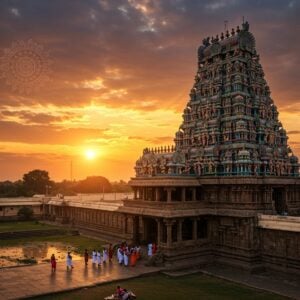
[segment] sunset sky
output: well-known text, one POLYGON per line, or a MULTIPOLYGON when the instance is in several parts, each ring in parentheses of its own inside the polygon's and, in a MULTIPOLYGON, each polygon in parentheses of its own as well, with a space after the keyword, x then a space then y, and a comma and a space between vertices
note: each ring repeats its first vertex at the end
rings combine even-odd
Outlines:
POLYGON ((80 179, 90 175, 102 175, 111 180, 128 179, 134 175, 134 164, 144 148, 172 144, 174 135, 180 125, 182 112, 188 99, 188 94, 193 84, 197 65, 197 49, 204 37, 219 34, 224 30, 224 21, 228 20, 229 29, 241 25, 243 15, 250 24, 250 31, 255 35, 257 48, 266 77, 279 112, 279 117, 289 135, 289 143, 296 155, 300 156, 300 1, 258 1, 220 0, 204 1, 190 0, 158 1, 50 0, 0 0, 0 55, 2 59, 14 43, 31 40, 43 46, 44 60, 49 63, 49 81, 45 79, 38 88, 24 92, 2 75, 0 79, 0 180, 18 180, 25 173, 36 168, 48 170, 51 178, 55 180, 70 179, 70 165, 73 164, 73 178, 80 179), (94 151, 96 157, 86 157, 86 151, 94 151))

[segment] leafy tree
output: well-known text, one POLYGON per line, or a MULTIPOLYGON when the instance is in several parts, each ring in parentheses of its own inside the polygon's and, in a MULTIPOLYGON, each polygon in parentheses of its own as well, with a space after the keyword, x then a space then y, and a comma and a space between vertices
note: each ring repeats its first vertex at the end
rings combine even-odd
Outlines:
POLYGON ((75 181, 64 180, 61 182, 56 182, 53 187, 51 191, 53 195, 60 194, 67 196, 71 196, 76 195, 75 191, 74 190, 77 184, 77 182, 75 181))
POLYGON ((75 187, 74 188, 75 191, 81 193, 100 193, 104 191, 105 192, 111 192, 111 185, 107 178, 100 176, 90 176, 83 180, 79 181, 75 187))
POLYGON ((36 169, 24 174, 23 178, 23 182, 24 190, 26 196, 31 196, 35 194, 45 194, 49 188, 49 187, 53 186, 53 184, 50 180, 50 178, 48 172, 44 170, 40 170, 36 169))
POLYGON ((3 181, 5 182, 0 182, 0 196, 3 197, 17 197, 18 195, 17 187, 14 182, 8 181, 3 181))
POLYGON ((33 209, 30 207, 28 207, 24 206, 19 209, 18 214, 17 214, 20 220, 28 220, 32 219, 33 215, 33 209))

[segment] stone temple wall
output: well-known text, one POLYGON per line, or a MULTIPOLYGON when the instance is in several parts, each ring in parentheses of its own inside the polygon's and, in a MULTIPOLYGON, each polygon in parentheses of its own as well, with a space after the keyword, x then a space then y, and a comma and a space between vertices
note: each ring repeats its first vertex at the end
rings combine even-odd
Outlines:
MULTIPOLYGON (((296 217, 269 215, 233 216, 218 216, 211 213, 202 217, 207 221, 207 235, 197 239, 191 234, 191 240, 184 240, 182 236, 179 240, 178 231, 174 241, 174 232, 171 240, 172 244, 167 245, 167 232, 161 231, 161 243, 157 244, 166 256, 167 266, 177 265, 184 267, 191 264, 199 266, 212 263, 223 264, 240 267, 247 270, 255 271, 265 269, 272 269, 285 272, 300 274, 300 217, 296 217)), ((48 210, 47 218, 58 223, 62 223, 82 231, 87 232, 113 242, 127 241, 129 243, 134 242, 137 235, 140 242, 147 242, 145 223, 142 216, 135 216, 121 212, 98 209, 91 209, 83 207, 57 206, 52 205, 48 210)), ((165 223, 172 223, 172 231, 178 220, 192 219, 188 217, 183 219, 178 218, 171 220, 162 219, 161 226, 165 223)), ((145 218, 149 221, 149 217, 145 218)))
POLYGON ((299 274, 300 270, 300 217, 271 216, 262 215, 258 217, 259 237, 259 250, 263 264, 266 268, 270 268, 281 271, 287 272, 291 272, 299 274))

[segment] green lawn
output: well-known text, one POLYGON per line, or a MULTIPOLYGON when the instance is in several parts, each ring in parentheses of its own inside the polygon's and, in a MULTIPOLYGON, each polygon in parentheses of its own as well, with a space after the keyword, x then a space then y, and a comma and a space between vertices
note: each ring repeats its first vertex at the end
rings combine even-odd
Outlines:
POLYGON ((164 275, 160 275, 145 277, 123 281, 118 283, 106 284, 91 288, 83 289, 66 293, 57 294, 50 296, 44 296, 35 298, 35 299, 48 300, 52 299, 63 300, 78 300, 82 299, 89 300, 95 299, 99 300, 113 293, 117 284, 128 289, 132 289, 136 294, 138 300, 198 300, 202 299, 209 300, 227 300, 232 299, 255 300, 271 300, 288 299, 273 294, 249 288, 219 279, 200 274, 195 274, 177 278, 171 278, 164 275))
POLYGON ((42 230, 55 229, 60 227, 44 224, 34 221, 12 221, 10 222, 0 222, 0 232, 8 232, 17 231, 36 230, 42 230))

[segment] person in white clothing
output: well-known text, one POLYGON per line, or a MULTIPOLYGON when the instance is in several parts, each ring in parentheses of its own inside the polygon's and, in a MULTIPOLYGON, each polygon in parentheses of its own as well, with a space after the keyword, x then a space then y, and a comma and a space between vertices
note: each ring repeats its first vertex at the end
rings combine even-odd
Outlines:
POLYGON ((67 265, 67 270, 75 268, 73 266, 73 264, 72 257, 70 252, 68 252, 67 257, 66 263, 67 265))
POLYGON ((99 267, 101 264, 101 254, 100 250, 98 251, 97 252, 97 263, 99 267))
POLYGON ((92 251, 92 262, 93 264, 97 264, 97 253, 95 249, 92 251))
POLYGON ((117 250, 117 256, 119 264, 122 264, 123 262, 123 255, 121 247, 119 246, 117 250))
POLYGON ((106 263, 108 258, 108 254, 106 248, 104 248, 103 251, 103 256, 102 260, 103 258, 103 263, 106 263))
POLYGON ((152 243, 149 243, 148 246, 148 256, 151 257, 152 255, 152 243))
POLYGON ((129 260, 129 252, 127 247, 126 246, 123 256, 124 262, 124 266, 128 266, 129 260))

